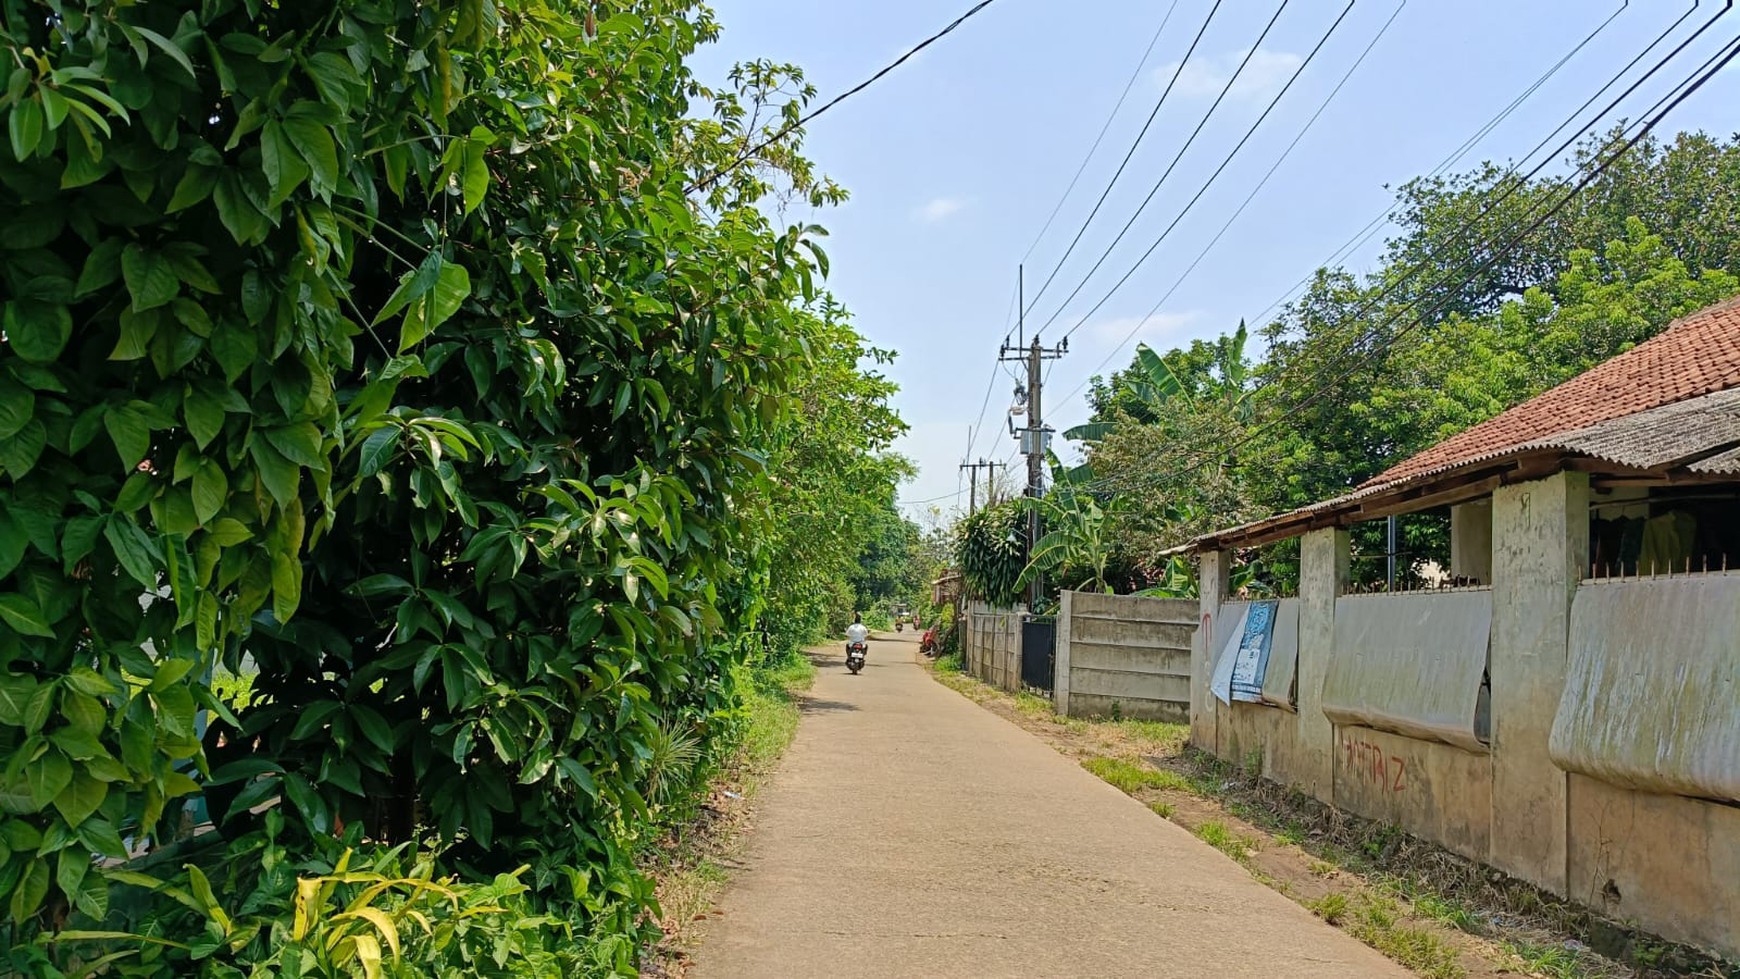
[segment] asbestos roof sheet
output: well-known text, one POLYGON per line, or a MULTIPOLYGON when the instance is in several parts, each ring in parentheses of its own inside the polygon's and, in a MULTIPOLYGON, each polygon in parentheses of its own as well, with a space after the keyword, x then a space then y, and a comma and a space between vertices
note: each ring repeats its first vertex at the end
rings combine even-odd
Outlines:
POLYGON ((1740 386, 1621 417, 1578 430, 1518 445, 1517 450, 1559 449, 1639 469, 1656 469, 1693 460, 1740 442, 1740 386))

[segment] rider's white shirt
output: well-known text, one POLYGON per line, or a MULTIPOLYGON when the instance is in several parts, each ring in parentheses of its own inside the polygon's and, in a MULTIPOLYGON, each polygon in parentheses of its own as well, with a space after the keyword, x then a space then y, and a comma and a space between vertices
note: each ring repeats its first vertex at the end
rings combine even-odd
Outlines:
POLYGON ((846 631, 847 637, 850 641, 866 641, 868 636, 868 629, 861 624, 855 623, 848 627, 846 631))

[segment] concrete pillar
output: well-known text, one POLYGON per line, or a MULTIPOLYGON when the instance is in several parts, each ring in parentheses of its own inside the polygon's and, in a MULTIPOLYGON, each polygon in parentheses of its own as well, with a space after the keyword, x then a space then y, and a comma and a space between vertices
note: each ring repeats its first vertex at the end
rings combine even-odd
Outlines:
POLYGON ((1054 669, 1054 708, 1060 715, 1068 716, 1069 710, 1071 656, 1070 646, 1073 592, 1064 589, 1060 594, 1060 607, 1056 619, 1054 669))
POLYGON ((1589 547, 1589 481, 1586 473, 1566 472, 1548 478, 1500 488, 1493 496, 1493 602, 1491 656, 1493 780, 1490 864, 1561 895, 1567 892, 1567 776, 1548 756, 1548 737, 1566 678, 1570 606, 1583 574, 1589 547))
POLYGON ((1227 552, 1205 552, 1200 555, 1198 572, 1200 619, 1192 649, 1190 715, 1192 744, 1211 753, 1216 750, 1217 704, 1209 690, 1218 632, 1220 628, 1220 609, 1229 588, 1231 555, 1227 552))
POLYGON ((1492 582, 1493 510, 1491 500, 1483 499, 1451 507, 1451 561, 1449 571, 1453 578, 1468 578, 1479 584, 1488 585, 1492 582))
POLYGON ((1296 777, 1302 789, 1321 801, 1332 804, 1335 751, 1334 727, 1322 710, 1322 692, 1334 646, 1334 625, 1336 600, 1346 590, 1350 577, 1350 548, 1348 531, 1330 528, 1308 532, 1301 538, 1299 656, 1296 678, 1299 757, 1303 763, 1296 777))

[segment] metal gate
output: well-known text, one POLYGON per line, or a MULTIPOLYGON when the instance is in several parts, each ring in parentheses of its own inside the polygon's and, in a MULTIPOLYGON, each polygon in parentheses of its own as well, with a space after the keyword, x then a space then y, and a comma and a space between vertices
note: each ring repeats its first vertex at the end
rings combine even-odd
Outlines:
POLYGON ((1056 635, 1056 621, 1053 616, 1030 617, 1023 620, 1021 635, 1021 680, 1024 687, 1037 688, 1049 691, 1053 689, 1056 635))

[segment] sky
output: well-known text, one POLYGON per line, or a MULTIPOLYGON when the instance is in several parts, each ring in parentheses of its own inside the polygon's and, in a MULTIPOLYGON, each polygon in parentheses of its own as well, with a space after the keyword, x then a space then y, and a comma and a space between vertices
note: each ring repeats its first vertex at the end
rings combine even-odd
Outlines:
MULTIPOLYGON (((1018 269, 1024 266, 1025 336, 1053 344, 1069 330, 1069 353, 1047 366, 1044 421, 1060 432, 1087 419, 1086 384, 1128 364, 1138 341, 1163 351, 1232 330, 1243 317, 1256 329, 1301 281, 1393 205, 1393 187, 1436 169, 1579 44, 1576 54, 1472 146, 1453 172, 1487 159, 1510 163, 1531 150, 1693 4, 1664 2, 1355 0, 1351 8, 1338 0, 1223 0, 1190 56, 1185 58, 1216 0, 1097 0, 1071 5, 1029 0, 998 0, 958 29, 809 126, 803 151, 852 194, 844 206, 783 216, 828 228, 829 289, 852 310, 861 334, 900 355, 886 371, 901 387, 894 403, 911 429, 895 448, 920 467, 899 495, 909 517, 964 509, 968 499, 960 464, 970 457, 1023 465, 1005 425, 1015 380, 996 355, 1013 322, 1018 269), (1217 178, 1211 176, 1302 64, 1299 77, 1217 178), (1340 26, 1307 58, 1339 16, 1340 26)), ((760 58, 797 63, 823 100, 863 80, 965 11, 970 0, 713 0, 724 35, 691 61, 702 80, 721 85, 732 63, 760 58)), ((1657 134, 1700 129, 1725 138, 1740 129, 1739 60, 1669 115, 1657 134)), ((1739 12, 1718 22, 1596 128, 1637 116, 1740 31, 1739 12)), ((1584 122, 1720 8, 1705 1, 1619 85, 1578 117, 1584 122)), ((1355 272, 1373 268, 1386 236, 1382 232, 1341 262, 1355 272)))

